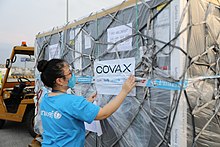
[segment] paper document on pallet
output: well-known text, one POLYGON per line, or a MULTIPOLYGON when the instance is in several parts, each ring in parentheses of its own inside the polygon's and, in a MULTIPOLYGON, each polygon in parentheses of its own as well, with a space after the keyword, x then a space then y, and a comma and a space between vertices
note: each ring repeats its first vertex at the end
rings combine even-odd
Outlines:
MULTIPOLYGON (((91 131, 97 133, 98 136, 101 136, 102 135, 102 131, 100 121, 99 120, 95 120, 90 124, 89 124, 85 122, 84 125, 85 123, 85 128, 86 130, 91 131)), ((97 105, 96 101, 95 100, 93 104, 97 105)))

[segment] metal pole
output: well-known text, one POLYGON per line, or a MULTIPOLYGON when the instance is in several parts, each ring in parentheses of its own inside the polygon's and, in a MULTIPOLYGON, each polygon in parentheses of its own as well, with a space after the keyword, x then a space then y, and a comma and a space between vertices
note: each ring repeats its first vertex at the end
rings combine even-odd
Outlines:
POLYGON ((68 0, 66 0, 66 23, 68 23, 68 6, 69 8, 68 4, 68 0))

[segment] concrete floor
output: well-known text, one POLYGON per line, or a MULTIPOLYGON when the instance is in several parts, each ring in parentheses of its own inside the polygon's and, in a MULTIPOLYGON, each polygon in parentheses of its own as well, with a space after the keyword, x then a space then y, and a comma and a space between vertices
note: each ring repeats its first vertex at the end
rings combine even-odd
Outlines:
POLYGON ((28 132, 24 123, 8 122, 6 122, 6 123, 0 131, 0 147, 27 147, 28 143, 29 145, 33 139, 28 132))

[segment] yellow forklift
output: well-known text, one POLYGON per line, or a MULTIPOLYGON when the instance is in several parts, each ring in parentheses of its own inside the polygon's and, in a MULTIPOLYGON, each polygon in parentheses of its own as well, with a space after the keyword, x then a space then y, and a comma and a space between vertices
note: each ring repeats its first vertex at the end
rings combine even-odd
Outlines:
POLYGON ((27 68, 26 67, 27 62, 33 61, 31 62, 33 63, 32 70, 34 66, 33 58, 34 54, 34 47, 27 47, 26 43, 22 42, 22 46, 15 46, 12 51, 10 58, 6 60, 6 66, 5 64, 6 70, 4 76, 4 78, 2 78, 2 83, 0 91, 0 127, 1 129, 4 125, 6 121, 24 122, 27 126, 27 128, 31 136, 35 137, 36 135, 33 128, 34 124, 34 112, 35 108, 34 97, 35 96, 34 87, 35 83, 33 74, 32 75, 32 76, 24 72, 27 68), (10 70, 14 69, 13 65, 17 65, 14 67, 21 70, 9 76, 10 70), (17 66, 21 65, 22 63, 22 59, 25 66, 25 68, 18 68, 17 66))

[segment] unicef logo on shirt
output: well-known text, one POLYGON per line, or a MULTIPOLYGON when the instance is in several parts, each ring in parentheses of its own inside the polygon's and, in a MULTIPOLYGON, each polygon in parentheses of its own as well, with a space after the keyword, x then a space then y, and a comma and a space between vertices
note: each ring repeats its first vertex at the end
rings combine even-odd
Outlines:
POLYGON ((55 111, 54 114, 54 118, 56 119, 60 119, 62 117, 62 113, 61 115, 58 111, 55 111))

